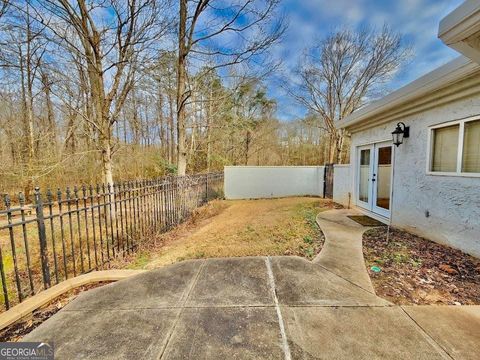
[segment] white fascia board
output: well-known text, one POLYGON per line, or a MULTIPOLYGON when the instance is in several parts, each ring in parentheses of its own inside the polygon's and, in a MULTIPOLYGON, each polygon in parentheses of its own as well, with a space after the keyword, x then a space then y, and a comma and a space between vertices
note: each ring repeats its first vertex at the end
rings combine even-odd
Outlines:
POLYGON ((467 0, 461 5, 443 19, 441 21, 439 27, 438 36, 447 46, 462 41, 476 33, 480 32, 480 0, 467 0))
POLYGON ((457 51, 465 56, 480 64, 480 48, 478 47, 474 47, 469 44, 465 41, 461 41, 450 45, 451 48, 457 51))
POLYGON ((387 113, 392 112, 404 105, 433 92, 447 87, 450 85, 458 82, 474 73, 479 71, 480 65, 465 57, 461 56, 440 67, 386 96, 356 111, 352 114, 337 123, 337 128, 347 128, 353 125, 357 125, 364 121, 371 120, 379 115, 385 116, 387 113))

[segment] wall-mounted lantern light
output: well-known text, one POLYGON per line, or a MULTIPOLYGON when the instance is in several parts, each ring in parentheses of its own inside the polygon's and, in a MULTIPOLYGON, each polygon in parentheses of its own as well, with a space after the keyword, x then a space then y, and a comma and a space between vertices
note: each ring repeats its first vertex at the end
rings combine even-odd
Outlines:
POLYGON ((396 129, 392 132, 393 142, 394 145, 398 146, 403 143, 403 139, 409 137, 409 127, 404 124, 403 122, 399 122, 396 127, 396 129))

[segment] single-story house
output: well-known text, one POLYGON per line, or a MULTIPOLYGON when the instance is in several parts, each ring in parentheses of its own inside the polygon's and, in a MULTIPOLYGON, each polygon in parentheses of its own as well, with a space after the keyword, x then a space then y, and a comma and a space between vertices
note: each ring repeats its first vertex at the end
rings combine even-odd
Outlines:
POLYGON ((460 52, 462 56, 431 72, 383 98, 360 109, 339 123, 338 127, 347 129, 351 136, 351 157, 349 166, 339 166, 335 167, 334 200, 345 204, 349 204, 380 220, 437 242, 449 245, 476 256, 480 257, 480 0, 468 0, 440 22, 439 37, 447 45, 460 52))

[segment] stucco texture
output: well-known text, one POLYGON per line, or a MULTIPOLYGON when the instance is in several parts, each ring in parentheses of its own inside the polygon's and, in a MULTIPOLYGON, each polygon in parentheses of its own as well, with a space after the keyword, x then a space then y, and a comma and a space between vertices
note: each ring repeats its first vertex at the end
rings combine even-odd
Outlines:
MULTIPOLYGON (((427 174, 428 148, 427 139, 430 126, 474 116, 480 115, 480 96, 474 96, 432 108, 428 110, 364 130, 353 132, 352 139, 351 164, 356 164, 357 146, 391 139, 391 133, 395 128, 398 121, 403 121, 410 129, 410 137, 394 151, 394 168, 392 214, 392 224, 424 237, 462 250, 480 258, 480 177, 441 176, 427 174)), ((352 183, 352 193, 356 193, 352 183)))

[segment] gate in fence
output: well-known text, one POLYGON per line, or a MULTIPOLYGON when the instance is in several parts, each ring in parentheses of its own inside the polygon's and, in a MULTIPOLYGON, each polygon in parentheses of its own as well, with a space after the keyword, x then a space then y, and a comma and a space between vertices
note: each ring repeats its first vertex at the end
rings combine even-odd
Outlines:
POLYGON ((135 251, 140 243, 148 240, 157 233, 165 232, 187 219, 193 210, 214 198, 223 197, 223 173, 211 173, 181 177, 168 177, 155 180, 126 182, 110 185, 85 186, 68 188, 63 193, 59 188, 55 193, 48 189, 43 195, 39 188, 35 188, 35 202, 31 205, 26 205, 24 196, 21 192, 14 200, 8 195, 4 196, 5 209, 0 211, 0 269, 1 287, 0 298, 6 310, 16 303, 22 302, 25 298, 51 286, 72 277, 95 270, 109 268, 113 259, 135 251))
POLYGON ((325 164, 324 169, 324 198, 334 199, 333 198, 333 190, 334 170, 334 164, 325 164))

